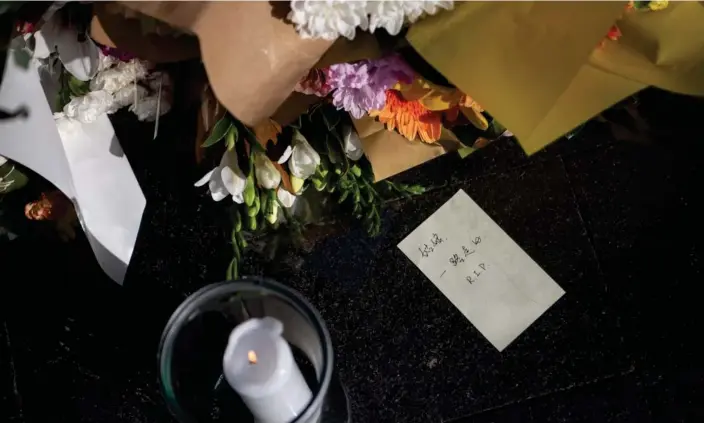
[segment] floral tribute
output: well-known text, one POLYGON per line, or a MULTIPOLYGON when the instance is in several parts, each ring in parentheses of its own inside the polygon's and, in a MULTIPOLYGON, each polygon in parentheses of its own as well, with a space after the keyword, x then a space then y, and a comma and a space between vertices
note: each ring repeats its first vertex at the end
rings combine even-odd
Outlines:
POLYGON ((359 137, 352 127, 349 116, 331 104, 318 104, 295 123, 282 129, 276 122, 268 120, 250 129, 230 115, 224 117, 214 125, 203 146, 213 148, 224 145, 220 162, 193 185, 197 187, 205 187, 214 201, 231 201, 230 213, 233 223, 231 238, 233 257, 227 271, 227 278, 238 278, 244 252, 252 242, 266 233, 289 233, 293 242, 301 242, 302 236, 301 228, 306 224, 319 222, 322 218, 322 212, 340 208, 363 223, 369 235, 374 236, 381 231, 381 216, 384 200, 403 195, 422 194, 425 189, 418 185, 397 184, 385 181, 376 185, 370 163, 364 156, 359 137))

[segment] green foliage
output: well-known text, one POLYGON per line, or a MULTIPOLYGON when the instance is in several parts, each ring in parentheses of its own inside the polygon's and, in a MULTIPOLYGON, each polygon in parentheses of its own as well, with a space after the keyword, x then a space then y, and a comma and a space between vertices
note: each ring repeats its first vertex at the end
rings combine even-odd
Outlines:
POLYGON ((218 121, 214 126, 207 139, 203 142, 202 147, 210 147, 214 145, 224 138, 228 133, 233 125, 232 118, 228 115, 226 115, 218 121))

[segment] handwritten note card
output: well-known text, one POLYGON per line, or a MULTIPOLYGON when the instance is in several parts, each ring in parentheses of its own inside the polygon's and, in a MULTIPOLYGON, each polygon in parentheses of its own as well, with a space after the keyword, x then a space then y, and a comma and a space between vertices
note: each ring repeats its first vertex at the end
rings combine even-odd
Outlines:
POLYGON ((564 294, 564 290, 527 255, 464 191, 460 190, 446 203, 402 241, 397 247, 415 264, 490 342, 500 351, 506 347, 564 294))

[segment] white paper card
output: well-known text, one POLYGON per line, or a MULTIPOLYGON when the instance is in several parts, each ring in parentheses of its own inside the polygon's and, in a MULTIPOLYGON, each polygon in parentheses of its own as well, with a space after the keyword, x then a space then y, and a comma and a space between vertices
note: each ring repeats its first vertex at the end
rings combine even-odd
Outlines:
POLYGON ((398 248, 411 260, 500 352, 513 341, 564 294, 564 290, 527 255, 463 190, 459 190, 455 195, 402 241, 398 244, 398 248))

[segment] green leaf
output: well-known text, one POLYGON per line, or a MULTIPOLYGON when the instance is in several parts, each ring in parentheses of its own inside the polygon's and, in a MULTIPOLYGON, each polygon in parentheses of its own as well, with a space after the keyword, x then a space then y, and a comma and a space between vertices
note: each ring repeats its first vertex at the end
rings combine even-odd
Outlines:
POLYGON ((476 150, 472 147, 463 147, 457 151, 461 159, 463 159, 465 158, 475 151, 476 150))
POLYGON ((16 64, 20 67, 24 69, 28 69, 29 63, 31 56, 29 52, 23 49, 17 49, 15 50, 14 51, 14 59, 16 64))
POLYGON ((423 186, 419 185, 411 185, 406 188, 406 191, 410 192, 410 193, 415 195, 419 195, 424 193, 426 189, 423 186))
POLYGON ((6 162, 4 165, 0 166, 0 194, 6 194, 21 188, 26 185, 28 181, 28 177, 18 169, 11 162, 6 162))
POLYGON ((342 194, 338 200, 338 204, 340 204, 344 202, 347 198, 350 192, 351 191, 344 190, 346 191, 342 191, 342 194))
POLYGON ((206 148, 211 146, 222 140, 229 131, 232 124, 230 117, 226 115, 217 122, 214 126, 210 134, 207 139, 203 142, 202 147, 206 148))
POLYGON ((80 97, 85 95, 90 92, 89 81, 81 81, 76 78, 71 74, 68 81, 68 87, 71 94, 75 97, 80 97))
POLYGON ((238 140, 239 136, 237 127, 235 125, 231 125, 227 133, 226 138, 226 145, 228 150, 230 150, 234 149, 235 145, 238 140))

